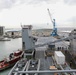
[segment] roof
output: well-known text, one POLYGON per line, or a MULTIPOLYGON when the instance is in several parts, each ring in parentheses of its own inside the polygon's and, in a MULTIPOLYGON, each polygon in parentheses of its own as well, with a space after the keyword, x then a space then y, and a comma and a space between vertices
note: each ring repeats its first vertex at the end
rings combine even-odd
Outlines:
POLYGON ((22 30, 8 30, 5 32, 20 32, 22 30))
POLYGON ((20 27, 27 29, 32 29, 32 25, 23 25, 20 27))

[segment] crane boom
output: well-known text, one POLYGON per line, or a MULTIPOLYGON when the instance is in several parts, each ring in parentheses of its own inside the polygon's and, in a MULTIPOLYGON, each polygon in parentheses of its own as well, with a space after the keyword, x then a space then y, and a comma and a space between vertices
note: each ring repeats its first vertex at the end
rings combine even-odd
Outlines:
POLYGON ((50 12, 49 9, 47 9, 51 20, 51 21, 53 25, 52 17, 50 12))
POLYGON ((62 42, 60 41, 68 40, 69 38, 69 40, 74 38, 76 37, 71 36, 73 37, 69 36, 71 37, 68 37, 57 40, 50 42, 52 41, 47 42, 47 43, 35 45, 35 46, 31 48, 34 49, 40 47, 47 45, 49 45, 53 43, 62 42))

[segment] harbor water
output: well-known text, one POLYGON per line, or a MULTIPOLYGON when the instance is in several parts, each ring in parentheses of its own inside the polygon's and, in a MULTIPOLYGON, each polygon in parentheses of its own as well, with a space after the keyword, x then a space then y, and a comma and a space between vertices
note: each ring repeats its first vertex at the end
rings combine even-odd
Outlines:
MULTIPOLYGON (((18 39, 11 39, 11 41, 0 41, 0 60, 1 60, 6 57, 8 57, 9 54, 19 49, 22 49, 22 39, 20 38, 16 38, 18 39)), ((0 75, 8 75, 9 72, 11 68, 9 69, 8 69, 4 71, 0 72, 0 75)))

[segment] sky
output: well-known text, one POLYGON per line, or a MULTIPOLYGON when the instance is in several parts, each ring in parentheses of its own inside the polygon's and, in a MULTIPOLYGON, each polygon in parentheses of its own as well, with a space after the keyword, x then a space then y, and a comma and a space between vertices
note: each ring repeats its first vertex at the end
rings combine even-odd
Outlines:
POLYGON ((47 10, 48 9, 50 10, 51 16, 52 19, 56 19, 56 26, 59 27, 76 27, 76 0, 0 0, 0 24, 1 26, 5 26, 5 28, 21 28, 21 25, 33 25, 34 28, 52 28, 53 26, 51 21, 50 18, 49 14, 47 10))

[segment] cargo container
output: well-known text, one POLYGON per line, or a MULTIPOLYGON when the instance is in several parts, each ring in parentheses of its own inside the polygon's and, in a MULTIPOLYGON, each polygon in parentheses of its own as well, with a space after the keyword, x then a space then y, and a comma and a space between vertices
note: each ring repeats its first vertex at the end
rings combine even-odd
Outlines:
POLYGON ((57 63, 58 64, 62 64, 60 65, 65 64, 65 58, 64 54, 60 51, 55 51, 54 56, 57 63))

